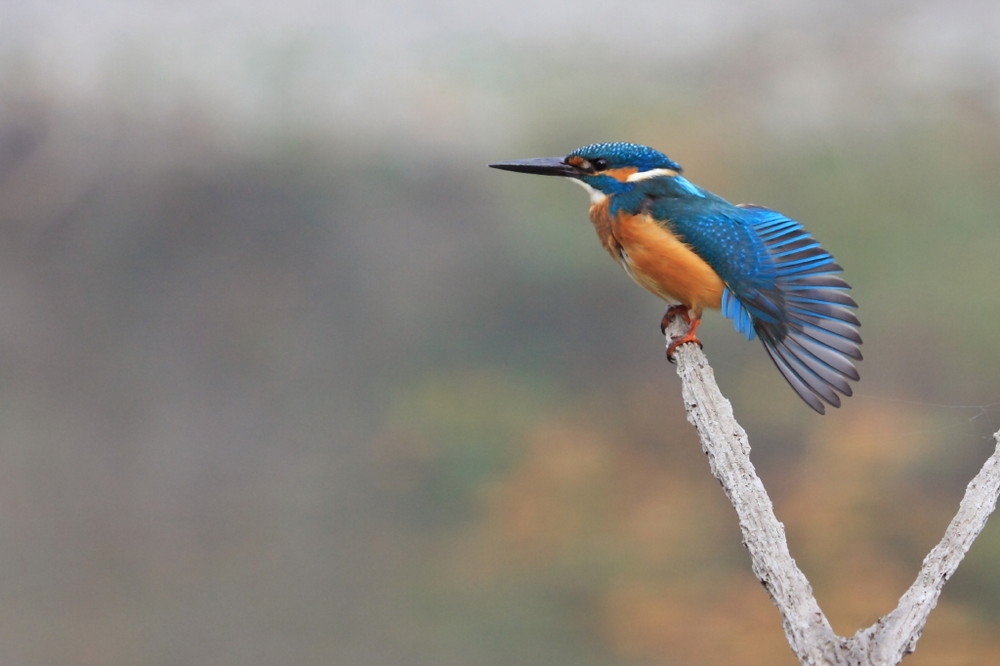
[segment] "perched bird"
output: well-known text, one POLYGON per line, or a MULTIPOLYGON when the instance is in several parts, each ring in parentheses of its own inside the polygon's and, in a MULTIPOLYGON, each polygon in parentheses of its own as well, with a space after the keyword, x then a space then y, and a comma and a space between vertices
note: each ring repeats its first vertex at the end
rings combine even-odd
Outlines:
POLYGON ((770 209, 754 205, 733 204, 685 179, 680 165, 650 147, 628 143, 596 143, 579 148, 564 157, 537 158, 489 164, 494 168, 531 174, 564 176, 583 186, 590 196, 590 218, 604 247, 634 281, 670 304, 660 326, 663 330, 674 315, 681 315, 689 327, 686 333, 671 340, 666 352, 670 358, 681 343, 700 342, 695 335, 705 307, 719 309, 747 339, 760 338, 775 365, 797 394, 815 411, 825 414, 825 405, 840 406, 840 395, 851 396, 850 380, 860 379, 853 361, 861 359, 859 321, 854 312, 857 306, 847 291, 851 288, 839 275, 843 270, 800 223, 770 209))

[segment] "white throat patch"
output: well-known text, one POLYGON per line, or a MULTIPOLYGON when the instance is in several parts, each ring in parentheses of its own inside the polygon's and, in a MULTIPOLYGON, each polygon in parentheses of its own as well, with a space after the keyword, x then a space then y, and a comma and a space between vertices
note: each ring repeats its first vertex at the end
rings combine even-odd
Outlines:
POLYGON ((588 193, 592 205, 601 204, 607 197, 604 193, 592 187, 588 184, 576 178, 570 178, 568 179, 584 188, 588 193))

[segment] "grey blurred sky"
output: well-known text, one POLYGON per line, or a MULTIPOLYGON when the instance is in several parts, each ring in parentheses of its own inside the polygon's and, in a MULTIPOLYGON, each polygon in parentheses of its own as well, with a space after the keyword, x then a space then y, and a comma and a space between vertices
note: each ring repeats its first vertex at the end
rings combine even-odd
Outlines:
POLYGON ((544 54, 579 75, 559 91, 571 104, 593 104, 596 91, 586 89, 587 70, 627 73, 633 69, 703 77, 717 65, 745 86, 748 105, 766 98, 774 123, 808 128, 837 118, 895 113, 933 88, 936 97, 969 93, 995 110, 1000 102, 1000 4, 986 0, 821 3, 778 0, 751 3, 729 0, 691 2, 636 0, 627 4, 584 0, 572 3, 511 0, 500 3, 474 3, 451 0, 412 2, 223 1, 139 2, 125 0, 8 2, 1 30, 5 52, 25 54, 34 74, 55 95, 91 102, 128 90, 138 109, 162 108, 164 101, 205 106, 252 129, 278 115, 292 120, 359 133, 412 135, 430 131, 439 123, 449 131, 472 133, 489 126, 499 131, 532 111, 504 100, 527 83, 515 69, 544 54))

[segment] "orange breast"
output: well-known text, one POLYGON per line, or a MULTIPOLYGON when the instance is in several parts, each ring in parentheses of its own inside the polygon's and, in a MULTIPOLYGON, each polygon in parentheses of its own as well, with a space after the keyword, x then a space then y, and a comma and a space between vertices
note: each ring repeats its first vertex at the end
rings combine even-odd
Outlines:
POLYGON ((647 216, 619 214, 613 218, 608 214, 607 201, 591 206, 591 218, 603 245, 637 283, 666 301, 687 305, 698 315, 704 307, 719 308, 724 284, 712 268, 674 234, 647 216))

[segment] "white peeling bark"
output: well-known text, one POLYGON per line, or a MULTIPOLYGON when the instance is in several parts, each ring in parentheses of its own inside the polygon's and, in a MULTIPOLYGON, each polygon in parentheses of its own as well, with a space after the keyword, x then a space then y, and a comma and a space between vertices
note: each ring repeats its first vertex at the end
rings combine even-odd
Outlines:
MULTIPOLYGON (((780 612, 788 642, 802 664, 844 666, 893 666, 914 649, 928 617, 942 590, 995 508, 1000 490, 1000 433, 996 433, 997 449, 969 485, 957 513, 941 541, 926 558, 915 582, 900 600, 898 608, 848 639, 835 634, 813 595, 810 584, 790 554, 783 526, 775 515, 771 501, 750 460, 747 434, 735 419, 729 402, 720 392, 704 353, 694 344, 681 345, 675 354, 688 420, 696 427, 711 469, 735 509, 754 572, 780 612)), ((667 330, 668 338, 684 333, 684 324, 676 317, 667 330)))

